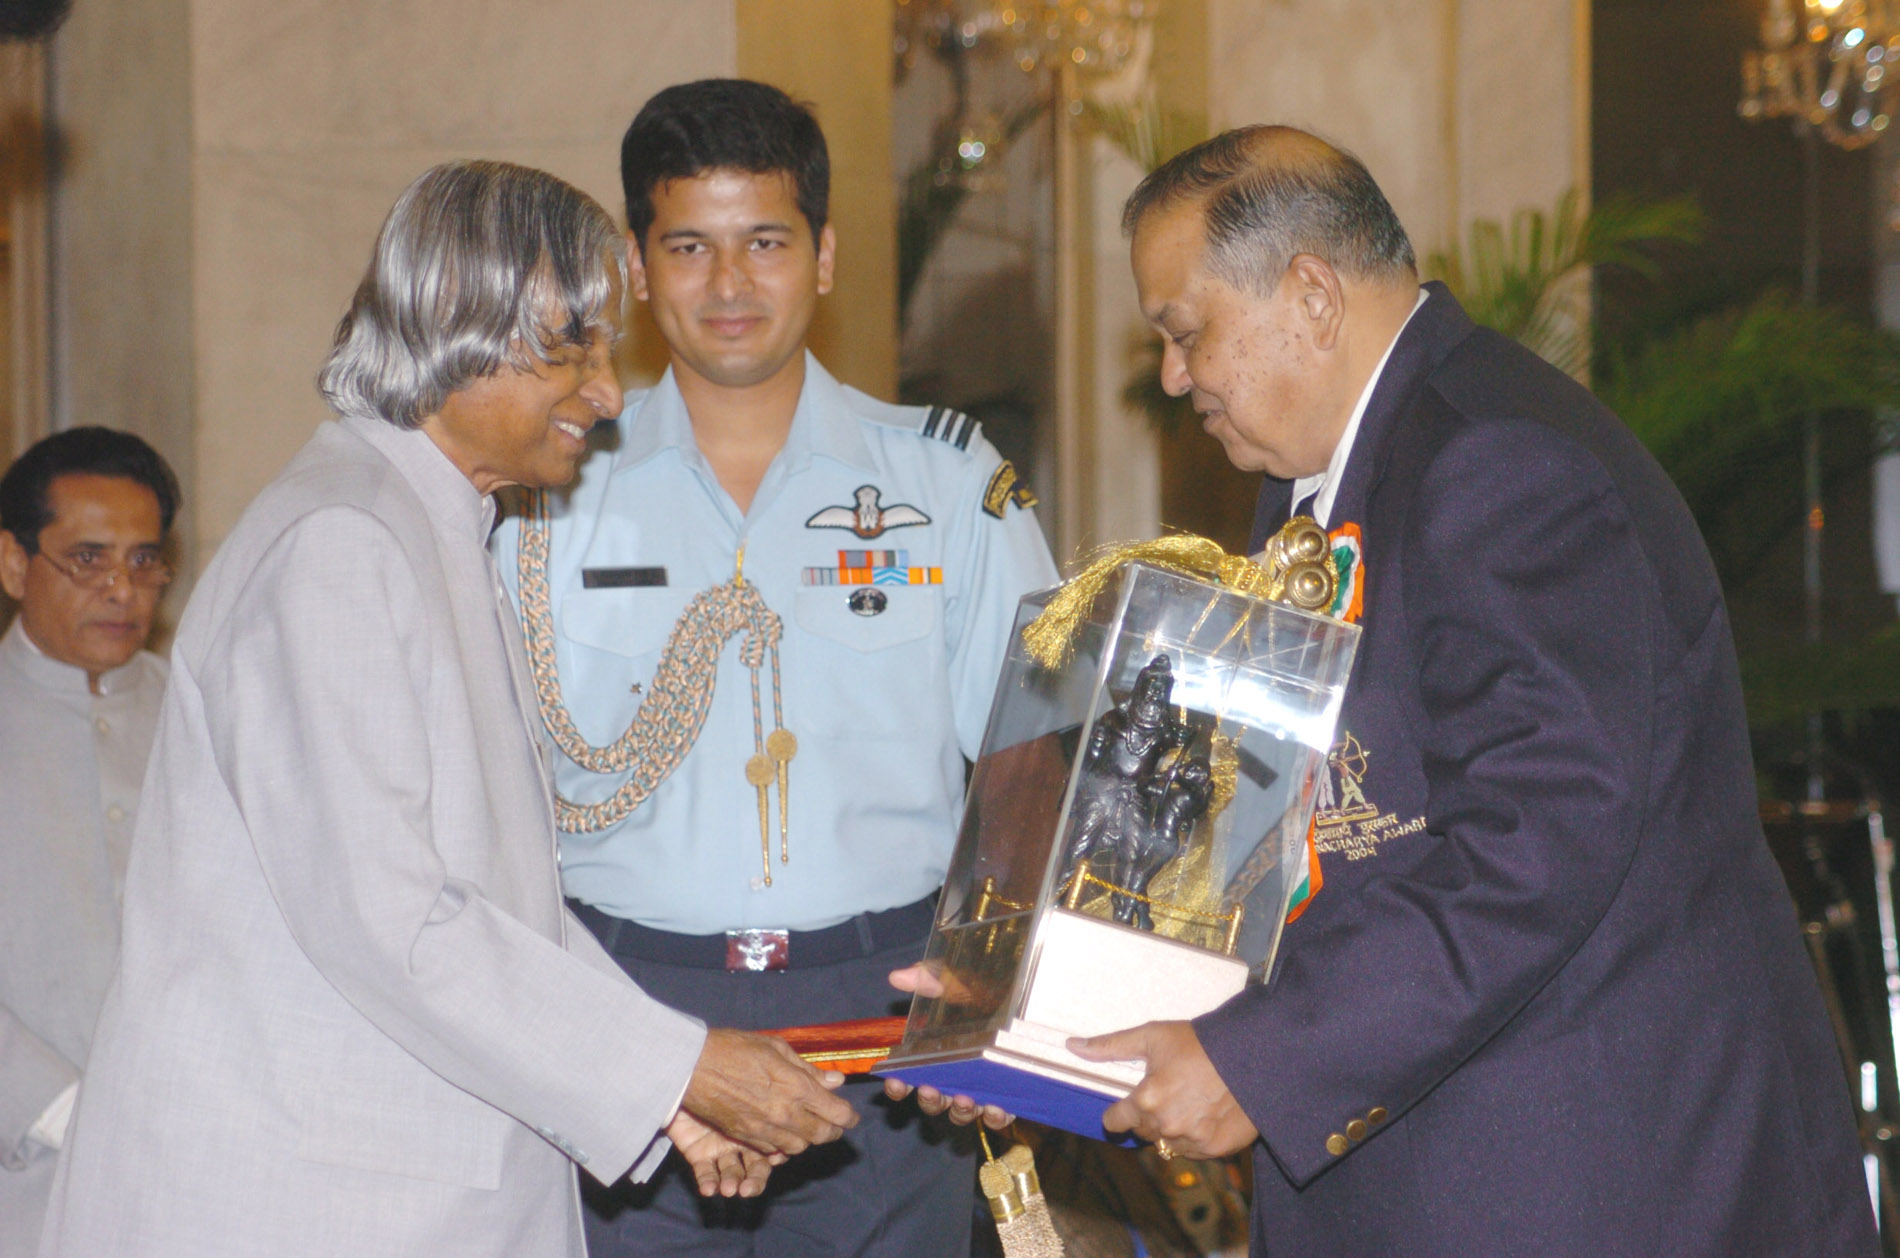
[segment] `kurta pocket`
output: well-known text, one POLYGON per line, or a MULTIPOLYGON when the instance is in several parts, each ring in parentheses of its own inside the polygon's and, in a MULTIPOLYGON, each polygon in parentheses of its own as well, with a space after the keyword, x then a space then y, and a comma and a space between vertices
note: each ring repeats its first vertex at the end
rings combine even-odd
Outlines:
POLYGON ((300 1127, 296 1156, 305 1161, 492 1191, 500 1188, 504 1138, 512 1119, 471 1097, 435 1099, 415 1096, 340 1094, 304 1089, 294 1099, 300 1127))

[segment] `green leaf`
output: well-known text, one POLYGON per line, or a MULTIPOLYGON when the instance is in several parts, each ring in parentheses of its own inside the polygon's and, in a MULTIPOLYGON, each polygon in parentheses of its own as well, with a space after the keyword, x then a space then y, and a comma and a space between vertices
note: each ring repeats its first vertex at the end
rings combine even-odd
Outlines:
MULTIPOLYGON (((1748 578, 1786 530, 1798 522, 1801 433, 1805 416, 1820 415, 1826 429, 1866 424, 1869 411, 1900 407, 1900 336, 1856 322, 1835 309, 1801 307, 1779 291, 1770 291, 1747 305, 1700 319, 1629 354, 1609 356, 1597 389, 1674 480, 1697 519, 1726 586, 1733 588, 1748 578)), ((1853 450, 1859 443, 1824 438, 1823 453, 1853 450)), ((1852 471, 1836 459, 1830 480, 1852 471)))
POLYGON ((1581 375, 1587 362, 1591 313, 1591 269, 1598 266, 1620 266, 1653 275, 1655 265, 1638 246, 1699 240, 1706 219, 1692 200, 1643 201, 1618 195, 1587 211, 1575 189, 1564 192, 1551 214, 1536 208, 1519 209, 1507 228, 1496 220, 1474 220, 1463 248, 1455 244, 1427 255, 1424 274, 1444 281, 1475 321, 1522 342, 1570 375, 1581 375))

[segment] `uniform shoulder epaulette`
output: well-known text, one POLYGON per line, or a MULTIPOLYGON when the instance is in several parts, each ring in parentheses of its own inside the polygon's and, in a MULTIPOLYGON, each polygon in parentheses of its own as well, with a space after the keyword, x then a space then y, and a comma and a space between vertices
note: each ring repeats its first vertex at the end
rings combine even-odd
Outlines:
POLYGON ((928 410, 920 429, 921 435, 945 442, 960 450, 967 450, 972 440, 980 431, 980 423, 964 413, 944 406, 931 406, 928 410))

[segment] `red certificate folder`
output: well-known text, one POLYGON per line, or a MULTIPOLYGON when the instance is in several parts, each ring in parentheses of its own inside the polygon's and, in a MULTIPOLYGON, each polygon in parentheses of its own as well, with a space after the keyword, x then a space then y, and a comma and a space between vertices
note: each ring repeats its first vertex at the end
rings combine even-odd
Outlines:
POLYGON ((819 1068, 836 1070, 848 1075, 866 1073, 879 1066, 902 1039, 907 1021, 906 1016, 889 1016, 810 1026, 775 1029, 764 1033, 785 1040, 803 1059, 819 1068))

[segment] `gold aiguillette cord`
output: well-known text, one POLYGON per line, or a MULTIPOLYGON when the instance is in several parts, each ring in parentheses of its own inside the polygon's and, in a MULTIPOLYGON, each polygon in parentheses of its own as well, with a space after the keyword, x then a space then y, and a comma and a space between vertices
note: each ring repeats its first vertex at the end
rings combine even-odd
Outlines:
MULTIPOLYGON (((779 724, 765 741, 766 752, 775 766, 779 799, 779 831, 781 843, 780 854, 782 863, 789 863, 788 806, 789 764, 798 751, 796 735, 782 726, 782 717, 778 717, 779 724)), ((774 672, 774 691, 775 709, 778 705, 778 680, 776 666, 774 672)))
MULTIPOLYGON (((764 734, 757 667, 751 670, 752 685, 751 690, 755 751, 745 764, 745 779, 756 791, 760 818, 762 883, 769 888, 773 883, 770 859, 770 809, 768 793, 774 783, 778 789, 778 814, 781 864, 789 863, 789 825, 788 821, 789 765, 797 752, 797 737, 784 727, 781 678, 778 655, 774 650, 771 661, 774 727, 769 737, 764 734)), ((742 590, 745 585, 743 570, 745 548, 741 543, 735 558, 734 585, 742 590)))
POLYGON ((767 888, 772 885, 770 858, 768 789, 775 776, 771 761, 764 754, 756 754, 748 759, 745 768, 745 776, 748 783, 756 788, 761 829, 762 881, 767 888))

